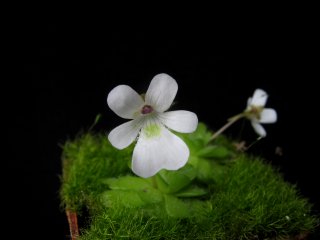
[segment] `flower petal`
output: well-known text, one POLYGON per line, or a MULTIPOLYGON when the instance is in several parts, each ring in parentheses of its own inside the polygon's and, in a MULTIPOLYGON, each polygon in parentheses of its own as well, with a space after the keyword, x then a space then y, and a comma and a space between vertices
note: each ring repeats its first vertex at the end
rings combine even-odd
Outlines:
POLYGON ((136 138, 141 128, 141 125, 140 125, 138 120, 133 120, 128 122, 127 122, 119 126, 114 129, 109 133, 108 138, 111 144, 116 148, 121 150, 129 146, 136 138))
POLYGON ((133 172, 137 175, 146 178, 150 177, 154 175, 162 169, 172 170, 176 170, 184 166, 187 162, 189 155, 189 150, 186 144, 178 137, 165 128, 166 127, 161 126, 161 132, 159 136, 155 137, 149 137, 145 135, 143 129, 133 152, 132 167, 133 172))
POLYGON ((251 104, 249 105, 260 106, 264 107, 266 103, 268 96, 266 92, 264 90, 260 89, 256 89, 254 93, 252 98, 251 103, 251 104))
POLYGON ((174 111, 166 112, 160 115, 160 118, 163 124, 167 126, 169 128, 175 131, 183 133, 190 133, 196 130, 198 123, 198 119, 196 114, 192 112, 188 111, 180 110, 178 111, 174 111))
POLYGON ((254 120, 252 120, 251 123, 255 131, 260 137, 264 137, 266 136, 266 132, 262 125, 258 122, 254 120))
POLYGON ((155 110, 159 112, 163 112, 167 110, 171 105, 176 95, 178 89, 178 85, 177 83, 173 78, 166 74, 162 73, 155 76, 152 80, 145 96, 146 104, 151 105, 155 110))
POLYGON ((143 106, 144 102, 140 95, 134 90, 129 86, 125 85, 120 85, 111 90, 111 91, 108 95, 107 100, 108 106, 119 116, 126 119, 134 119, 137 112, 139 112, 141 107, 143 106))
POLYGON ((277 114, 275 110, 270 108, 265 108, 267 109, 263 109, 263 112, 262 110, 259 122, 262 123, 273 123, 277 121, 277 114))

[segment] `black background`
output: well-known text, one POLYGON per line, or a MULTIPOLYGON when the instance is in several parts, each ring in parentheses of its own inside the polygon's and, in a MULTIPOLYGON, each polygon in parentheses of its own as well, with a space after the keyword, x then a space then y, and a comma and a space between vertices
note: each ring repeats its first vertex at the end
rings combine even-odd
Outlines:
MULTIPOLYGON (((278 123, 265 126, 268 136, 251 147, 249 152, 265 158, 280 169, 286 180, 297 185, 303 195, 315 204, 315 212, 319 213, 319 200, 318 189, 319 177, 317 165, 318 160, 318 106, 316 102, 318 95, 315 73, 316 65, 313 59, 313 50, 308 43, 308 39, 297 39, 295 33, 278 31, 270 35, 262 33, 246 38, 235 33, 226 41, 219 41, 215 31, 208 29, 204 31, 177 30, 169 32, 162 30, 156 32, 124 31, 112 31, 102 24, 48 23, 39 21, 37 25, 23 24, 18 30, 18 42, 13 44, 18 51, 13 54, 14 64, 11 74, 12 78, 7 87, 2 88, 7 103, 8 113, 5 119, 11 124, 3 126, 7 136, 9 157, 4 161, 9 170, 5 174, 8 184, 2 184, 9 190, 10 202, 8 221, 14 235, 31 236, 35 239, 66 239, 68 228, 65 216, 60 205, 59 194, 61 167, 61 149, 59 145, 69 138, 73 138, 81 129, 88 129, 98 113, 102 114, 102 118, 94 130, 107 132, 124 121, 109 109, 106 103, 106 96, 111 89, 120 84, 128 84, 140 93, 146 90, 153 76, 159 73, 167 73, 177 80, 179 87, 175 108, 189 110, 197 113, 199 120, 205 122, 214 130, 222 126, 227 118, 242 111, 245 107, 247 99, 256 88, 263 88, 270 96, 266 106, 276 109, 278 113, 278 123), (283 156, 275 154, 276 146, 283 150, 283 156)), ((225 132, 231 137, 245 139, 250 145, 257 137, 249 124, 239 122, 225 132), (241 127, 245 127, 240 136, 241 127)))

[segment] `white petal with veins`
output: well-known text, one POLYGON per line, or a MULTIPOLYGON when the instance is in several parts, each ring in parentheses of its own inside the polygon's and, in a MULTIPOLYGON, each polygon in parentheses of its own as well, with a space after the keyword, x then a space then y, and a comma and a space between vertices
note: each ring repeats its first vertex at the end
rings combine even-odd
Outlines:
POLYGON ((159 112, 163 112, 167 110, 171 105, 176 95, 178 88, 177 82, 171 77, 168 75, 163 73, 155 76, 152 80, 146 93, 145 100, 145 101, 147 105, 151 105, 155 110, 159 112))
POLYGON ((256 89, 253 95, 250 105, 257 106, 259 106, 264 107, 266 103, 268 96, 266 92, 264 90, 260 89, 256 89))
POLYGON ((123 149, 129 146, 136 138, 141 128, 139 121, 140 120, 133 120, 122 124, 114 129, 109 133, 108 138, 110 142, 115 148, 119 149, 123 149))
POLYGON ((145 135, 143 129, 133 152, 132 167, 133 172, 139 176, 146 178, 150 177, 154 175, 162 169, 172 170, 176 170, 184 166, 188 160, 189 154, 189 150, 187 146, 180 138, 173 134, 168 130, 165 127, 161 126, 161 131, 160 135, 154 137, 150 137, 145 135))
POLYGON ((107 102, 110 108, 119 116, 126 119, 134 119, 137 112, 138 113, 139 112, 141 107, 143 106, 144 102, 139 94, 129 86, 125 85, 120 85, 111 90, 112 91, 108 94, 107 101, 107 102))
POLYGON ((183 133, 190 133, 196 130, 198 124, 198 120, 197 115, 192 112, 183 110, 179 110, 177 111, 172 111, 166 112, 160 115, 160 118, 163 124, 167 126, 169 128, 175 131, 183 133))

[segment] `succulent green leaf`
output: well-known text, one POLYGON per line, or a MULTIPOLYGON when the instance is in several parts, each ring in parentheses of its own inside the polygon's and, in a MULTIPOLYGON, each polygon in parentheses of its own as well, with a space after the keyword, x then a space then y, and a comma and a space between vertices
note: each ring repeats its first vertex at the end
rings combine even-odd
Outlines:
POLYGON ((102 201, 105 205, 109 207, 121 205, 128 208, 134 208, 143 206, 145 203, 141 198, 138 192, 134 191, 112 190, 111 191, 107 191, 103 193, 102 194, 102 201))
POLYGON ((230 154, 229 150, 225 147, 221 146, 214 146, 210 145, 201 149, 197 154, 199 157, 210 158, 219 158, 219 159, 223 158, 227 158, 230 154))
POLYGON ((177 193, 174 194, 175 196, 180 197, 198 197, 206 195, 209 192, 203 188, 202 188, 195 186, 191 186, 187 188, 182 190, 177 193))
POLYGON ((145 179, 137 177, 131 176, 123 176, 125 177, 114 178, 110 178, 105 180, 105 182, 109 187, 110 189, 115 190, 143 190, 152 188, 152 185, 145 179))
POLYGON ((159 189, 166 193, 174 193, 180 190, 190 184, 197 174, 196 169, 192 166, 188 164, 187 165, 180 169, 176 171, 170 171, 164 170, 160 171, 157 175, 157 182, 159 189))
POLYGON ((185 218, 189 216, 190 214, 190 212, 186 204, 181 200, 173 196, 169 195, 165 195, 165 208, 167 213, 170 217, 179 218, 185 218))
MULTIPOLYGON (((148 179, 145 179, 132 176, 123 176, 125 177, 114 178, 110 178, 105 180, 109 187, 113 191, 107 191, 109 195, 109 199, 119 201, 117 197, 121 196, 125 198, 120 201, 121 204, 125 200, 127 195, 132 198, 133 201, 132 206, 129 202, 129 207, 138 206, 151 203, 157 203, 162 201, 163 199, 162 193, 158 190, 154 188, 148 179)), ((127 201, 132 201, 129 197, 127 201)), ((126 206, 126 204, 123 205, 126 206)))

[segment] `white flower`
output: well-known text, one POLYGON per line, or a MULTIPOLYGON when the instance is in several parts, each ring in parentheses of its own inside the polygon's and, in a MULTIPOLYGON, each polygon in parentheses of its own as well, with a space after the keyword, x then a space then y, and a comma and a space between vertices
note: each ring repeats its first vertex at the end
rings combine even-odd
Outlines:
POLYGON ((266 132, 262 125, 259 123, 275 123, 277 120, 277 114, 275 110, 270 108, 264 108, 265 105, 268 97, 267 93, 264 90, 260 89, 256 89, 254 93, 252 98, 249 98, 247 103, 247 107, 245 111, 245 116, 251 120, 251 123, 255 131, 260 137, 264 137, 266 136, 266 132))
POLYGON ((114 88, 109 94, 107 98, 107 102, 110 108, 119 116, 126 119, 134 119, 117 127, 110 132, 108 138, 112 145, 119 149, 123 149, 127 147, 139 136, 138 140, 133 152, 132 165, 133 172, 138 175, 145 178, 153 176, 162 169, 173 170, 177 170, 185 165, 189 156, 189 150, 186 144, 182 140, 167 129, 168 128, 178 132, 185 133, 193 132, 197 128, 198 122, 197 115, 191 112, 182 110, 165 112, 171 105, 176 95, 178 88, 176 81, 167 74, 158 74, 153 78, 147 91, 144 99, 135 91, 130 87, 126 85, 120 85, 114 88))

